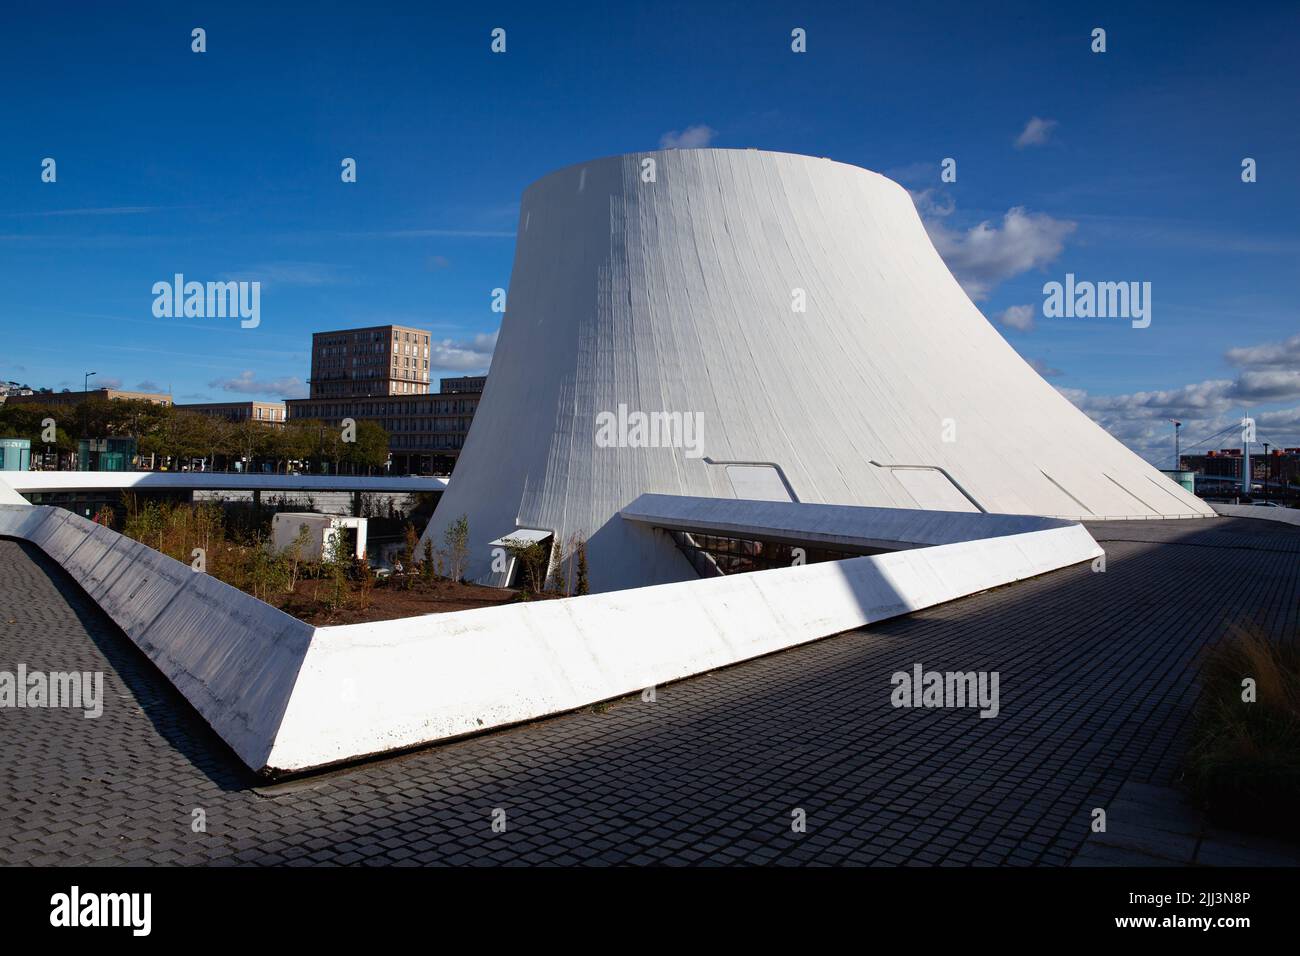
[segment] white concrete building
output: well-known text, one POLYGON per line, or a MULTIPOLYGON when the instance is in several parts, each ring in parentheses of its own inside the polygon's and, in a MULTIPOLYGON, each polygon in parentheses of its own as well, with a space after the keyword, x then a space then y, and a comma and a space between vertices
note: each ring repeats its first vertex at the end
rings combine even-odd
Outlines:
POLYGON ((594 591, 689 579, 696 573, 667 536, 619 520, 618 512, 643 493, 1099 519, 1211 516, 1210 509, 1122 445, 1075 408, 1016 354, 965 294, 934 249, 905 188, 873 172, 825 159, 753 150, 702 149, 631 154, 571 166, 542 178, 524 192, 507 307, 486 390, 450 487, 426 532, 440 545, 445 526, 467 513, 471 535, 470 577, 491 582, 492 543, 518 528, 586 537, 594 591))

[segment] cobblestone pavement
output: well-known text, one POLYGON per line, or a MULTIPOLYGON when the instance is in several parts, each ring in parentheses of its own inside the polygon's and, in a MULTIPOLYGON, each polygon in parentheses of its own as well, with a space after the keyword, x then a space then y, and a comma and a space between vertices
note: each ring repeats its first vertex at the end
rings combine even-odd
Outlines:
POLYGON ((1232 624, 1256 627, 1280 640, 1295 640, 1300 624, 1300 530, 1261 520, 1215 519, 1185 522, 1124 522, 1090 527, 1109 555, 1105 574, 1083 565, 660 688, 654 704, 636 698, 329 774, 260 788, 152 666, 52 563, 26 544, 0 539, 0 670, 104 670, 104 716, 88 721, 77 710, 0 710, 0 864, 160 863, 571 864, 1067 864, 1088 836, 1089 809, 1112 801, 1125 783, 1171 784, 1195 687, 1195 655, 1232 624), (892 709, 890 675, 919 663, 934 670, 997 670, 1002 713, 982 720, 974 710, 892 709), (807 833, 792 833, 792 810, 807 814, 807 833), (206 813, 206 832, 192 833, 193 811, 206 813), (496 809, 505 810, 506 832, 491 827, 496 809))

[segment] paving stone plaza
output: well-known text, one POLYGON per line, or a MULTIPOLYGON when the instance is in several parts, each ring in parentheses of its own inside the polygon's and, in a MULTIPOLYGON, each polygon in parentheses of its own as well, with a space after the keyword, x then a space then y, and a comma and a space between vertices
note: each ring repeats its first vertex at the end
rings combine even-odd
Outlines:
MULTIPOLYGON (((1068 865, 1112 852, 1086 846, 1091 807, 1137 805, 1131 795, 1174 786, 1196 687, 1197 654, 1234 625, 1256 628, 1278 642, 1300 635, 1300 529, 1251 519, 1095 523, 1088 528, 1108 554, 1104 574, 1085 564, 656 689, 654 702, 633 697, 507 730, 269 786, 252 777, 150 663, 51 561, 26 544, 0 539, 0 669, 104 671, 104 712, 97 720, 70 709, 0 710, 0 864, 482 864, 1068 865), (1000 714, 985 720, 969 709, 896 709, 890 705, 891 675, 920 663, 927 669, 1000 672, 1000 714), (806 813, 806 833, 792 832, 792 813, 806 813)), ((1182 845, 1163 856, 1158 839, 1148 844, 1149 862, 1194 862, 1182 845)))

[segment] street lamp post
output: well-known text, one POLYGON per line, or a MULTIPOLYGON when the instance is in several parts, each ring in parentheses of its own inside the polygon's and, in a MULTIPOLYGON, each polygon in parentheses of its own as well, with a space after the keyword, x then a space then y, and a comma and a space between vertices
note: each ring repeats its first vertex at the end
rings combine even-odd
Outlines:
POLYGON ((1269 442, 1263 442, 1265 465, 1264 488, 1264 500, 1266 504, 1269 500, 1268 495, 1268 488, 1270 471, 1269 454, 1269 442))
MULTIPOLYGON (((81 426, 82 436, 85 437, 88 421, 86 413, 86 399, 90 397, 90 377, 93 375, 99 375, 99 372, 87 372, 82 377, 82 396, 81 419, 81 426)), ((81 459, 81 450, 77 452, 78 463, 81 459)), ((90 454, 87 450, 87 463, 90 459, 90 454)))

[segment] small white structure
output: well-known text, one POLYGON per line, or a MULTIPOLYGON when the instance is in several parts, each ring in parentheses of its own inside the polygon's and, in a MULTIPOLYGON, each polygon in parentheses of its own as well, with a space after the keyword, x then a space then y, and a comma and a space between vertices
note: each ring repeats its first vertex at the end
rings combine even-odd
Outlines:
POLYGON ((553 536, 551 531, 524 528, 520 528, 490 542, 488 546, 492 549, 493 559, 491 570, 485 581, 489 586, 500 587, 508 587, 515 583, 518 560, 509 550, 510 546, 526 547, 531 544, 545 545, 553 536))
POLYGON ((355 558, 364 559, 366 555, 367 533, 367 518, 333 516, 309 512, 303 513, 284 512, 275 514, 272 524, 272 544, 276 552, 282 552, 293 544, 303 525, 308 527, 310 534, 307 545, 301 557, 310 560, 319 560, 330 554, 334 539, 341 529, 351 528, 356 530, 355 558))

